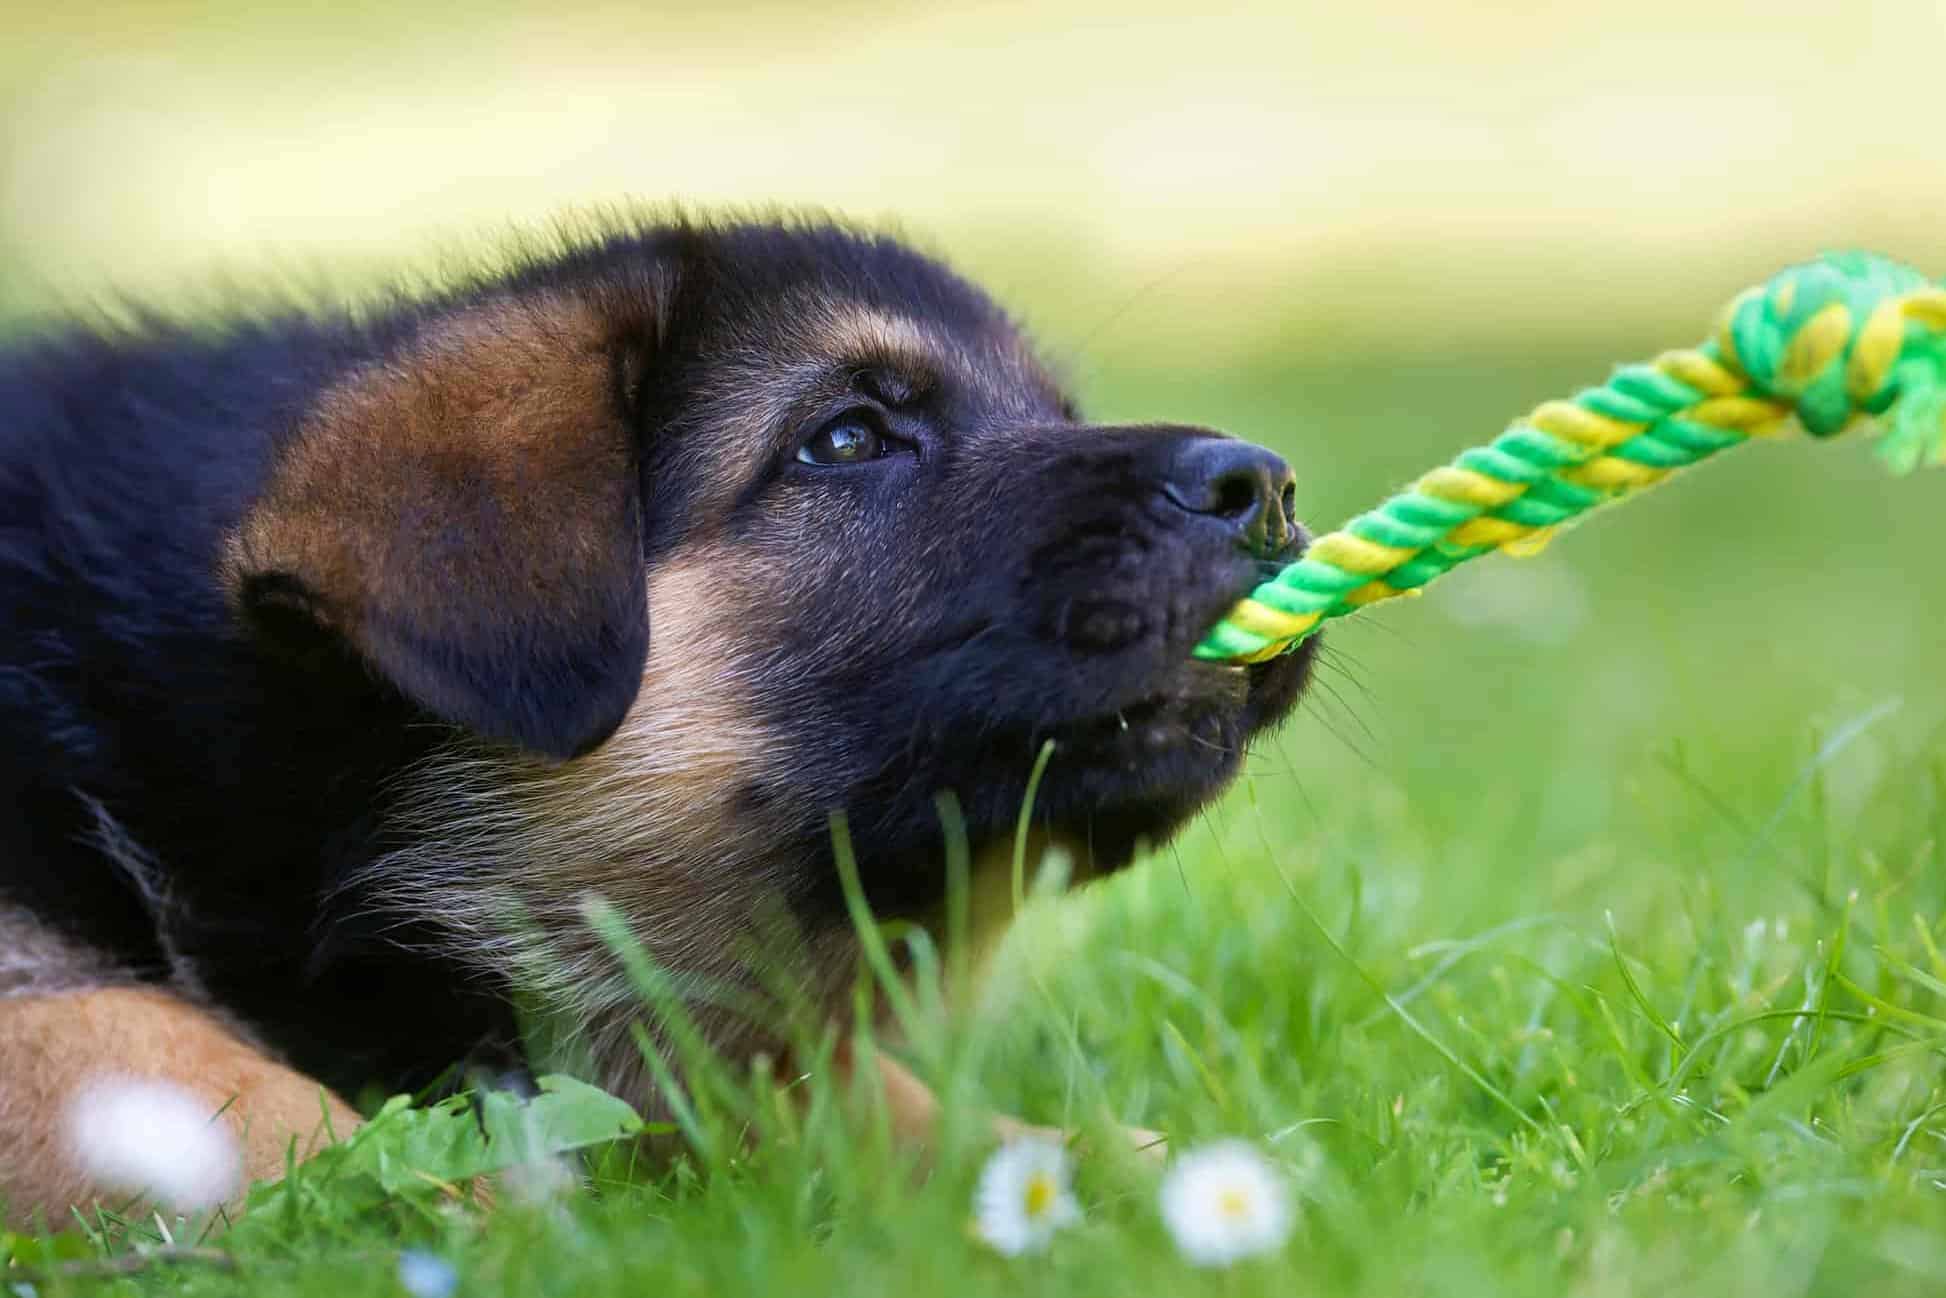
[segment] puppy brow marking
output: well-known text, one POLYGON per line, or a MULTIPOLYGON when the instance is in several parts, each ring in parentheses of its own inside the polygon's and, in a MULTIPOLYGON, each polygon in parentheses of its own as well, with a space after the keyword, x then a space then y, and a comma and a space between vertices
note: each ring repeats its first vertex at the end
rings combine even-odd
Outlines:
POLYGON ((817 293, 798 292, 784 306, 790 320, 777 349, 747 343, 727 348, 715 393, 699 395, 690 425, 693 431, 709 433, 710 457, 695 468, 725 502, 740 494, 777 433, 807 401, 839 399, 850 387, 848 371, 865 367, 889 371, 917 392, 936 386, 942 373, 973 369, 969 360, 954 361, 958 349, 911 319, 855 304, 834 302, 817 293))
POLYGON ((909 318, 858 305, 826 305, 822 311, 813 315, 806 342, 809 353, 849 365, 873 365, 892 369, 908 382, 933 377, 952 352, 930 331, 909 318))
POLYGON ((1059 410, 1060 398, 1057 386, 1013 329, 985 334, 973 340, 977 349, 950 332, 913 318, 862 305, 820 303, 807 333, 807 347, 845 364, 879 366, 923 390, 946 378, 979 393, 985 404, 1028 421, 1059 410), (1047 400, 1051 411, 1036 411, 1031 404, 1032 396, 1047 400))

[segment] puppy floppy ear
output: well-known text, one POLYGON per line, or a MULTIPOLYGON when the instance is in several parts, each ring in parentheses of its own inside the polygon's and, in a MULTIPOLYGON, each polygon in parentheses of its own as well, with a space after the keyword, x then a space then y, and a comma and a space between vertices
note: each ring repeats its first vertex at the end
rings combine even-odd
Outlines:
POLYGON ((577 299, 537 297, 480 304, 432 325, 382 363, 353 372, 328 390, 284 445, 265 489, 227 541, 222 575, 233 602, 258 631, 279 637, 318 627, 350 647, 398 690, 430 712, 486 736, 562 758, 599 744, 617 726, 639 688, 649 640, 637 456, 626 394, 654 330, 577 299))

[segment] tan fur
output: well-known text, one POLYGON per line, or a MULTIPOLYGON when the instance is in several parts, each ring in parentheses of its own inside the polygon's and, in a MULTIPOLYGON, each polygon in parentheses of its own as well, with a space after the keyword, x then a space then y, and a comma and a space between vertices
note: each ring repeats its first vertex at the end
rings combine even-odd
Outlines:
POLYGON ((67 1106, 96 1078, 116 1076, 173 1081, 199 1098, 237 1134, 247 1180, 278 1176, 292 1142, 300 1158, 313 1151, 332 1134, 341 1139, 358 1126, 357 1114, 323 1087, 271 1059, 206 1012, 169 993, 153 988, 118 987, 0 1000, 0 1146, 9 1156, 0 1169, 0 1192, 11 1224, 26 1225, 37 1212, 53 1223, 67 1218, 69 1204, 89 1205, 98 1195, 64 1148, 67 1106))
POLYGON ((890 370, 915 387, 931 386, 943 369, 960 369, 957 346, 913 318, 848 303, 819 303, 821 309, 805 312, 806 334, 803 344, 811 355, 834 358, 848 365, 873 366, 890 370))
MULTIPOLYGON (((804 705, 791 696, 790 656, 778 661, 771 646, 791 644, 784 564, 751 548, 706 534, 656 563, 650 579, 650 653, 639 694, 616 732, 596 750, 567 763, 553 763, 468 743, 455 744, 416 771, 397 824, 423 845, 383 859, 364 879, 383 905, 397 912, 440 919, 449 950, 494 975, 510 974, 552 1023, 573 1025, 573 1066, 646 1108, 656 1101, 630 1026, 645 1017, 642 997, 586 922, 582 907, 596 896, 618 909, 647 953, 669 974, 711 1044, 735 1060, 784 1044, 724 1002, 753 997, 778 1010, 764 992, 784 981, 807 1009, 840 1006, 857 961, 848 929, 808 936, 785 923, 772 847, 778 827, 758 809, 733 805, 735 792, 785 774, 792 751, 761 720, 804 705)), ((1011 919, 1012 841, 979 845, 972 866, 968 939, 975 971, 1011 919)), ((1049 849, 1063 851, 1081 878, 1086 852, 1035 830, 1026 845, 1029 886, 1049 849)), ((925 918, 943 934, 944 914, 925 918)))
POLYGON ((738 788, 763 781, 781 752, 746 701, 764 679, 756 642, 740 632, 737 593, 745 584, 735 550, 706 540, 658 564, 651 577, 652 646, 640 693, 615 734, 587 756, 557 764, 464 743, 442 752, 412 775, 423 802, 408 793, 399 822, 425 845, 381 860, 365 880, 388 909, 440 919, 451 951, 499 976, 517 970, 517 982, 555 1022, 575 1025, 580 1062, 604 1085, 645 1103, 650 1086, 629 1027, 641 1016, 642 1000, 583 916, 588 899, 601 898, 623 914, 645 949, 694 1000, 692 1012, 716 1046, 742 1058, 768 1040, 760 1026, 714 1002, 724 990, 744 997, 760 993, 755 942, 780 966, 798 962, 820 985, 840 987, 850 968, 848 942, 800 943, 780 926, 776 878, 767 857, 773 825, 728 801, 738 788))
POLYGON ((636 495, 630 433, 615 410, 614 337, 632 323, 608 318, 597 305, 560 294, 479 305, 434 326, 389 363, 354 371, 325 394, 283 451, 270 485, 226 547, 222 575, 233 593, 250 574, 282 573, 300 577, 321 604, 314 611, 354 642, 385 634, 383 614, 408 612, 415 626, 438 631, 448 610, 571 607, 588 592, 610 588, 613 566, 630 560, 618 538, 632 534, 636 495), (451 545, 454 528, 463 530, 465 546, 451 545))
POLYGON ((606 743, 576 762, 546 771, 538 789, 539 813, 554 819, 605 813, 637 824, 634 831, 663 842, 718 843, 737 831, 721 795, 738 780, 757 776, 768 759, 766 733, 745 704, 741 679, 750 667, 732 653, 739 611, 731 596, 740 583, 736 556, 720 545, 705 544, 657 565, 649 586, 655 638, 637 702, 606 743))

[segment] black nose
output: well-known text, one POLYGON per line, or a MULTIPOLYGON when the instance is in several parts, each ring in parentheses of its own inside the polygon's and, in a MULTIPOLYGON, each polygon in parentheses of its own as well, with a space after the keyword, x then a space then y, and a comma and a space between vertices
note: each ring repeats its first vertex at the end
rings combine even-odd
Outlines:
POLYGON ((1286 462, 1270 451, 1246 442, 1226 438, 1200 437, 1184 441, 1169 460, 1162 492, 1176 505, 1192 513, 1216 518, 1232 529, 1239 545, 1262 558, 1280 556, 1292 543, 1295 524, 1291 514, 1295 477, 1286 462))

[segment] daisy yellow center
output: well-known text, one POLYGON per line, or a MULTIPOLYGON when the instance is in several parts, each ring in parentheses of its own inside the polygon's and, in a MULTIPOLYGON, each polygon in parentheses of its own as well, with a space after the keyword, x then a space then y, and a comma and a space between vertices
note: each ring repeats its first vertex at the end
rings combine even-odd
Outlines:
POLYGON ((1236 1220, 1246 1217, 1250 1211, 1250 1197, 1242 1190, 1235 1187, 1227 1187, 1217 1194, 1217 1207, 1219 1215, 1229 1220, 1236 1220))
POLYGON ((1045 1214, 1052 1205, 1056 1195, 1056 1188, 1051 1178, 1044 1174, 1035 1174, 1028 1179, 1025 1189, 1024 1201, 1027 1215, 1031 1218, 1037 1218, 1045 1214))

